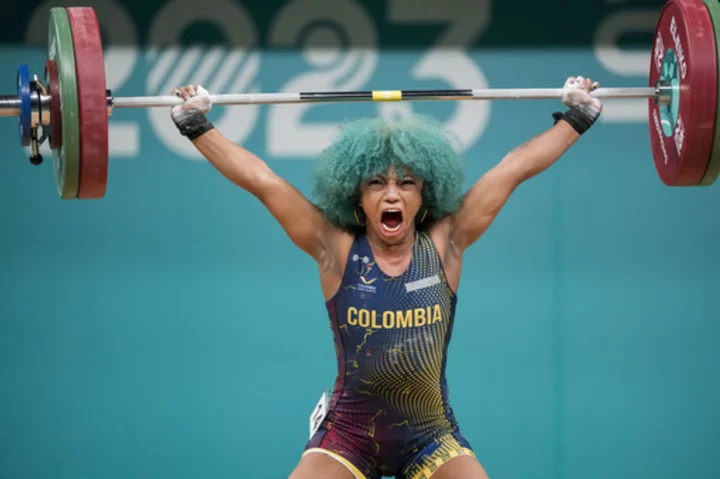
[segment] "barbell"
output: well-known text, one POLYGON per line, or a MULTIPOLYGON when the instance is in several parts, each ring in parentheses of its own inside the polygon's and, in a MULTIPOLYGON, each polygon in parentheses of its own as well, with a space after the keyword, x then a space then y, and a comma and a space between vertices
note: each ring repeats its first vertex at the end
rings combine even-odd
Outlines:
MULTIPOLYGON (((48 26, 48 52, 42 81, 37 75, 30 76, 28 65, 18 65, 16 94, 0 96, 0 116, 18 118, 18 137, 22 145, 31 147, 30 163, 41 165, 40 146, 47 140, 52 151, 57 192, 62 199, 98 199, 105 196, 108 178, 108 119, 115 109, 169 107, 183 103, 179 97, 171 96, 116 97, 107 89, 100 28, 95 11, 90 7, 52 7, 50 11, 48 26)), ((662 182, 669 186, 707 186, 715 181, 720 171, 720 137, 718 68, 720 64, 720 3, 716 0, 670 0, 663 7, 655 30, 647 87, 605 87, 594 90, 591 94, 604 99, 647 99, 652 154, 656 170, 662 182)), ((394 90, 390 91, 326 91, 291 93, 224 94, 212 95, 214 105, 282 104, 317 102, 508 100, 537 99, 561 99, 565 90, 561 88, 525 88, 517 89, 394 90)))

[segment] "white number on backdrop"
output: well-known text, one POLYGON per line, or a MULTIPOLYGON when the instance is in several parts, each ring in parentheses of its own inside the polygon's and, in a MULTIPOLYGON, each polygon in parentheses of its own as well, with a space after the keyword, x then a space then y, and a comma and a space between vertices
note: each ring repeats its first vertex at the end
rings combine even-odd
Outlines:
MULTIPOLYGON (((388 13, 390 22, 422 24, 442 22, 448 24, 443 33, 436 43, 417 63, 411 73, 413 78, 420 80, 440 80, 447 84, 449 89, 486 88, 488 82, 482 70, 464 51, 483 34, 491 19, 490 0, 479 0, 472 2, 465 0, 444 0, 440 9, 434 0, 390 0, 388 13)), ((459 101, 455 103, 454 113, 447 121, 445 126, 459 138, 463 150, 468 148, 479 139, 486 127, 490 116, 490 102, 459 101)), ((380 114, 386 117, 412 114, 412 107, 410 103, 379 103, 380 114)))
MULTIPOLYGON (((647 78, 650 66, 651 50, 646 48, 634 50, 622 50, 618 44, 620 39, 630 33, 654 33, 659 13, 659 9, 640 10, 636 9, 626 9, 617 13, 611 14, 601 21, 595 32, 594 43, 594 55, 601 65, 611 73, 622 77, 635 78, 647 78)), ((615 102, 609 100, 605 103, 601 122, 647 122, 647 100, 623 100, 615 102)))
MULTIPOLYGON (((137 30, 131 18, 121 3, 113 0, 97 0, 92 6, 96 12, 100 26, 106 37, 104 56, 107 88, 115 93, 123 86, 134 70, 137 60, 137 30)), ((109 144, 111 157, 125 156, 130 157, 138 156, 140 149, 140 131, 136 122, 111 118, 109 122, 109 144)), ((49 9, 55 6, 75 6, 78 2, 71 0, 51 0, 42 3, 36 8, 29 24, 26 39, 29 43, 42 45, 47 44, 49 9)), ((47 141, 42 149, 45 155, 51 154, 47 141)), ((42 78, 44 66, 38 65, 37 75, 42 78)))
MULTIPOLYGON (((261 62, 259 53, 250 50, 250 45, 257 45, 258 36, 252 19, 240 3, 229 0, 171 0, 162 7, 150 28, 150 43, 152 47, 148 54, 148 58, 152 65, 146 83, 147 95, 169 95, 173 88, 189 84, 201 84, 212 93, 230 93, 255 92, 259 90, 258 85, 252 85, 258 74, 261 62), (180 41, 182 33, 187 27, 199 22, 208 22, 220 27, 231 45, 243 45, 229 49, 217 46, 206 50, 202 47, 185 48, 176 46, 180 41)), ((259 112, 259 104, 238 108, 222 108, 221 118, 212 121, 231 141, 242 143, 247 139, 255 125, 259 112)), ((203 159, 191 143, 183 139, 172 122, 167 108, 154 108, 149 110, 150 121, 160 140, 174 153, 193 159, 203 159)))
MULTIPOLYGON (((377 61, 377 33, 372 20, 364 9, 353 0, 297 0, 287 4, 280 10, 270 30, 270 44, 275 47, 294 47, 304 33, 306 41, 303 50, 303 59, 316 70, 303 73, 287 82, 280 90, 287 92, 353 90, 361 89, 373 74, 377 61), (349 43, 347 51, 342 51, 339 31, 324 25, 312 25, 320 22, 327 22, 342 30, 349 43)), ((267 150, 269 154, 279 156, 314 156, 332 141, 337 131, 337 123, 303 123, 303 118, 308 110, 318 106, 310 104, 269 106, 267 127, 267 150)))

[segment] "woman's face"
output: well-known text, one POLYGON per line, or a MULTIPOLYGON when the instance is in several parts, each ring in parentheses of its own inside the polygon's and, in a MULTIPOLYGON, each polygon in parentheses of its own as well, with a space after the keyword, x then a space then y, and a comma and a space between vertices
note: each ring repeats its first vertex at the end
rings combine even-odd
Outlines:
POLYGON ((407 170, 403 170, 402 179, 398 178, 396 169, 392 166, 387 173, 370 178, 360 188, 360 205, 366 217, 366 228, 370 229, 382 240, 390 244, 399 243, 409 234, 414 234, 415 218, 422 204, 422 181, 407 170))

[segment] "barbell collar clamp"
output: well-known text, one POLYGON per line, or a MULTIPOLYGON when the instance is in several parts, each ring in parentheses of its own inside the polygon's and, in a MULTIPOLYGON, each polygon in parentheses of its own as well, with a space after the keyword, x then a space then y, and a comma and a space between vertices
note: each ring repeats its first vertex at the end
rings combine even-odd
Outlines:
MULTIPOLYGON (((38 93, 37 89, 31 87, 31 92, 30 96, 31 100, 32 122, 32 126, 43 125, 50 125, 52 121, 50 111, 50 95, 45 93, 38 93)), ((19 117, 21 114, 21 102, 17 95, 0 95, 0 117, 19 117)), ((113 104, 113 98, 109 89, 107 94, 108 116, 112 116, 113 104)), ((39 88, 46 92, 45 86, 40 84, 39 88)))

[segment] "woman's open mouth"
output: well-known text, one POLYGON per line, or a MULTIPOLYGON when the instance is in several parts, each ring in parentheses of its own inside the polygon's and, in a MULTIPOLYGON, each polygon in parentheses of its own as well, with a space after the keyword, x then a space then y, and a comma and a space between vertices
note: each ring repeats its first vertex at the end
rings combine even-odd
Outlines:
POLYGON ((388 232, 397 232, 401 228, 403 220, 401 211, 397 209, 390 209, 382 212, 381 219, 381 223, 384 229, 388 232))

